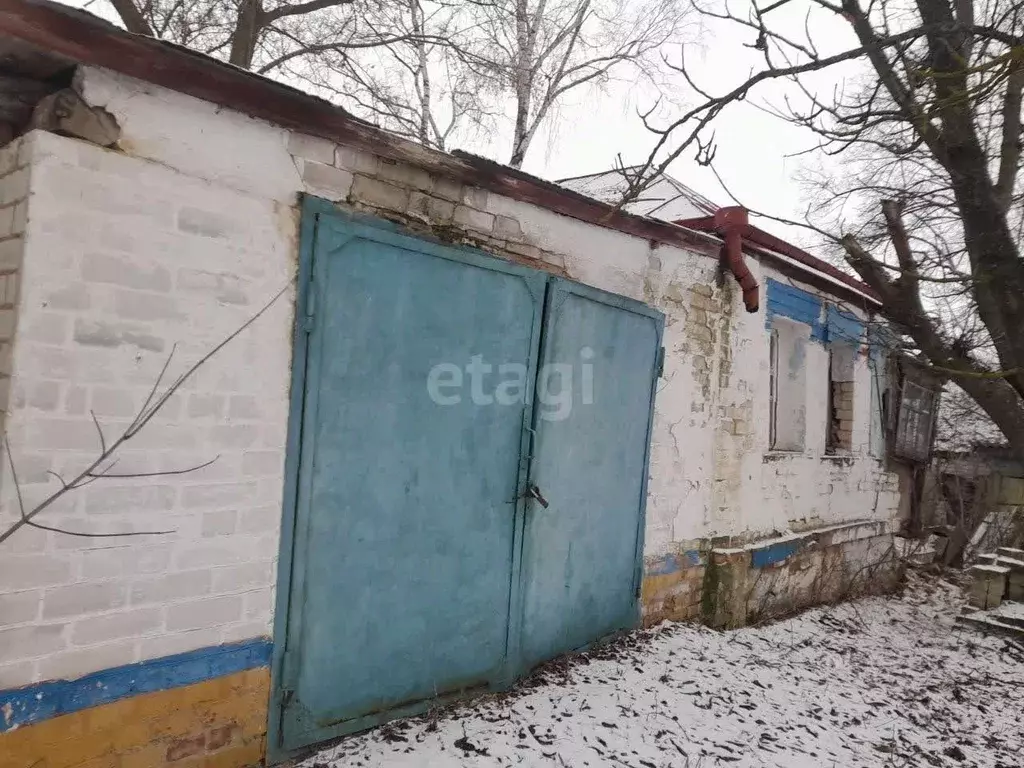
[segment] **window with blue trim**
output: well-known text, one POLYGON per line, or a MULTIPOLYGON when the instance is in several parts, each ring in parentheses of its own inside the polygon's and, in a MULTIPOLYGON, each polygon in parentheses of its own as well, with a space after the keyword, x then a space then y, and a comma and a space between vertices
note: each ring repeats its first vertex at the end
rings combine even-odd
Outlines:
POLYGON ((802 451, 805 446, 806 433, 805 422, 806 400, 806 371, 807 349, 810 327, 779 316, 774 319, 769 336, 770 368, 770 449, 782 451, 802 451))
POLYGON ((806 392, 806 343, 821 343, 827 351, 826 399, 828 404, 823 432, 826 452, 852 451, 854 430, 855 374, 858 356, 865 337, 865 324, 857 315, 838 304, 791 284, 769 278, 766 282, 766 326, 770 333, 770 448, 777 450, 803 450, 806 444, 805 404, 806 392))

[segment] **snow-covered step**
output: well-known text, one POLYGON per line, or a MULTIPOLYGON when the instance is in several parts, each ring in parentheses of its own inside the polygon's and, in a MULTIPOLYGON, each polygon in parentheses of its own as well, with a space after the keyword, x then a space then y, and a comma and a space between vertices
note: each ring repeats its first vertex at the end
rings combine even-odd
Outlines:
POLYGON ((961 615, 956 618, 957 623, 987 632, 1018 638, 1024 638, 1024 626, 1010 623, 1004 619, 995 616, 990 612, 977 612, 961 615))
POLYGON ((1024 631, 1024 602, 1008 601, 1004 601, 1001 605, 990 614, 993 619, 1000 622, 1013 625, 1024 631))
POLYGON ((978 555, 978 560, 985 564, 1002 565, 1011 569, 1020 568, 1024 568, 1024 552, 1018 556, 1005 553, 1020 552, 1011 548, 1001 548, 996 552, 985 553, 978 555))

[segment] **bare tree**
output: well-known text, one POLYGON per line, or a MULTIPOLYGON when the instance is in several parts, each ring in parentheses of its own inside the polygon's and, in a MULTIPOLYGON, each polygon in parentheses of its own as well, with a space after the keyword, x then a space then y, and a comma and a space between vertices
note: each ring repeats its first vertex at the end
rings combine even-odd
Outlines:
POLYGON ((570 93, 588 86, 601 86, 614 77, 628 77, 635 83, 646 81, 660 84, 661 52, 666 43, 677 41, 684 23, 683 3, 673 0, 486 0, 471 3, 472 14, 480 31, 476 51, 483 71, 514 104, 512 145, 508 163, 519 169, 538 130, 550 116, 553 108, 570 93))
POLYGON ((466 139, 469 131, 494 133, 506 119, 513 124, 508 164, 520 168, 539 129, 551 120, 553 111, 571 93, 603 85, 617 77, 652 83, 664 89, 662 48, 681 33, 684 17, 681 0, 433 0, 403 0, 381 7, 364 21, 387 45, 352 53, 343 60, 323 64, 311 80, 320 89, 391 130, 444 151, 455 138, 466 139))
POLYGON ((394 132, 442 150, 467 131, 494 130, 503 117, 513 123, 509 164, 520 168, 538 131, 568 94, 586 87, 600 87, 616 77, 668 87, 661 79, 663 46, 678 39, 685 18, 681 0, 351 0, 96 0, 110 4, 129 31, 168 40, 223 59, 235 65, 302 84, 394 132))
POLYGON ((499 112, 495 106, 497 94, 480 72, 483 62, 473 51, 474 29, 461 4, 425 3, 420 0, 399 0, 368 11, 363 22, 377 44, 348 47, 345 56, 313 58, 304 63, 304 70, 293 74, 309 83, 314 90, 347 106, 359 114, 398 134, 443 151, 456 136, 466 136, 468 131, 484 128, 494 129, 499 112))
POLYGON ((365 5, 375 0, 219 0, 106 0, 118 15, 127 30, 137 34, 165 39, 226 60, 237 67, 268 73, 296 60, 345 50, 349 45, 365 43, 360 17, 365 5))
POLYGON ((785 94, 783 106, 763 106, 777 117, 814 133, 813 152, 839 157, 842 172, 818 174, 815 203, 805 222, 836 247, 844 260, 882 299, 884 315, 937 370, 951 377, 997 425, 1019 458, 1024 459, 1024 263, 1021 259, 1021 99, 1024 86, 1024 7, 1011 0, 871 0, 865 7, 860 0, 779 0, 770 4, 750 4, 742 15, 725 6, 700 11, 738 29, 733 40, 739 54, 745 46, 760 54, 754 72, 717 95, 695 83, 684 60, 677 67, 697 93, 698 103, 666 125, 647 124, 657 135, 654 152, 641 168, 627 171, 628 199, 634 198, 677 157, 692 150, 700 163, 712 164, 715 149, 712 131, 723 112, 774 83, 774 92, 785 94), (784 5, 807 20, 802 24, 786 24, 776 11, 784 5), (844 24, 846 34, 822 33, 822 22, 844 24))
POLYGON ((263 315, 287 292, 291 285, 291 281, 280 290, 257 312, 201 357, 161 390, 166 375, 173 359, 174 348, 168 356, 147 397, 129 424, 113 440, 108 440, 100 423, 94 414, 90 412, 97 434, 98 451, 96 457, 69 479, 55 472, 48 472, 59 482, 59 487, 29 509, 25 505, 16 465, 7 436, 3 435, 3 446, 18 505, 18 516, 12 524, 0 529, 0 545, 24 527, 28 527, 67 535, 92 538, 100 538, 168 534, 172 530, 116 532, 79 531, 40 523, 36 518, 68 494, 104 479, 137 479, 188 474, 202 469, 214 463, 218 457, 190 466, 164 471, 123 473, 114 471, 117 465, 119 449, 143 430, 164 407, 177 391, 199 371, 206 363, 263 315))

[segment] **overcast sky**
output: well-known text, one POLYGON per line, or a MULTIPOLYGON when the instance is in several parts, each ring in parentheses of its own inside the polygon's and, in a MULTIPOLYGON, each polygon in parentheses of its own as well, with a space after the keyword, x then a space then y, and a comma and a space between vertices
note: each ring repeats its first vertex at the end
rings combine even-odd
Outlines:
MULTIPOLYGON (((796 178, 802 166, 837 168, 841 164, 819 153, 790 157, 817 145, 814 134, 791 125, 757 107, 768 105, 782 107, 787 97, 794 105, 806 100, 794 85, 767 81, 756 88, 746 102, 730 106, 713 124, 716 142, 715 169, 738 201, 747 207, 784 218, 802 220, 809 201, 796 178)), ((612 167, 619 152, 627 165, 645 160, 656 137, 646 130, 636 113, 637 106, 648 108, 658 94, 637 92, 627 84, 614 84, 604 92, 574 97, 531 148, 524 170, 552 179, 581 175, 612 167)), ((727 21, 695 16, 685 47, 688 70, 698 86, 714 95, 727 93, 764 66, 763 54, 751 48, 757 32, 727 21)), ((822 56, 856 47, 856 40, 847 22, 818 7, 807 16, 811 3, 797 0, 767 16, 773 28, 784 32, 790 39, 803 40, 809 29, 822 56)), ((670 166, 670 174, 721 205, 733 204, 712 170, 696 163, 690 149, 670 166)), ((835 86, 864 76, 861 64, 845 64, 803 80, 831 98, 835 86)), ((763 220, 757 223, 766 229, 809 246, 818 237, 799 228, 763 220)), ((688 90, 681 75, 675 75, 679 86, 680 112, 699 103, 699 97, 688 90)), ((728 0, 733 14, 745 17, 750 1, 728 0)), ((725 0, 700 0, 720 12, 725 0)), ((679 56, 678 45, 667 52, 674 61, 679 56)))
MULTIPOLYGON (((802 219, 807 201, 795 177, 803 164, 828 165, 829 161, 819 156, 786 157, 814 145, 814 136, 765 113, 754 104, 783 104, 783 97, 800 98, 790 87, 765 82, 746 102, 729 107, 717 120, 714 127, 717 143, 715 168, 742 204, 780 217, 802 219)), ((657 95, 624 83, 612 83, 602 91, 578 91, 559 107, 554 120, 535 138, 523 169, 551 180, 610 169, 619 153, 626 165, 644 161, 655 138, 636 117, 636 109, 649 107, 657 95)), ((695 18, 686 47, 687 62, 697 83, 715 95, 732 89, 763 63, 762 54, 748 47, 755 39, 755 32, 724 21, 695 18)), ((721 205, 732 202, 710 169, 697 165, 690 150, 669 169, 672 175, 721 205)), ((820 9, 808 22, 819 47, 828 52, 844 49, 855 42, 846 24, 820 9)), ((803 34, 807 3, 798 0, 772 13, 771 21, 798 38, 803 34)), ((502 160, 508 157, 507 137, 498 142, 474 141, 462 148, 502 160)), ((814 239, 804 231, 768 221, 759 221, 760 226, 808 246, 814 239)), ((102 0, 66 0, 70 5, 83 6, 110 19, 117 19, 102 0)), ((821 77, 818 82, 830 93, 839 76, 857 74, 848 68, 821 77)), ((679 75, 680 110, 699 97, 687 92, 679 75)), ((732 1, 734 13, 744 13, 749 4, 732 1)), ((667 52, 678 57, 677 46, 667 52)))

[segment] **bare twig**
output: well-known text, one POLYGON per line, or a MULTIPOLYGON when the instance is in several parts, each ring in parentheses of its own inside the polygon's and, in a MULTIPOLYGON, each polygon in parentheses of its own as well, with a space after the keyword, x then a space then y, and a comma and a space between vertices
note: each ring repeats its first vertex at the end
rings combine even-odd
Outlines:
POLYGON ((293 281, 289 281, 258 311, 178 376, 160 395, 156 394, 167 371, 175 350, 170 352, 146 399, 130 423, 117 438, 108 443, 94 413, 89 412, 99 436, 100 448, 99 456, 69 482, 53 471, 62 486, 40 502, 32 509, 26 512, 20 484, 8 438, 4 434, 4 443, 13 482, 16 490, 20 515, 16 521, 0 534, 0 543, 4 542, 25 526, 74 536, 94 538, 118 537, 138 535, 162 535, 173 531, 142 531, 107 533, 99 533, 76 531, 35 523, 34 518, 67 494, 100 479, 133 478, 178 475, 197 471, 211 465, 218 457, 190 467, 173 470, 115 474, 108 471, 117 463, 112 457, 122 445, 136 435, 150 422, 169 400, 199 369, 263 315, 289 290, 293 281))

